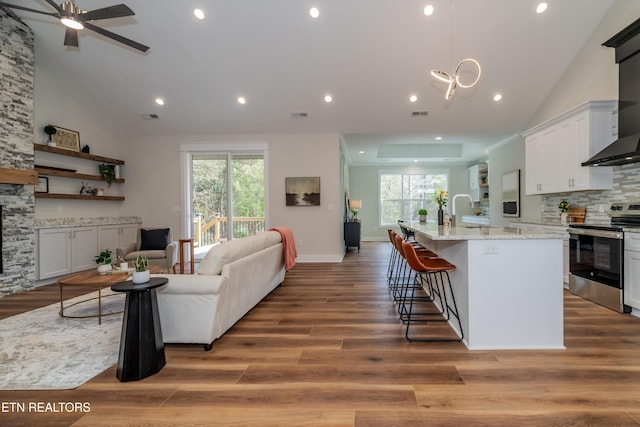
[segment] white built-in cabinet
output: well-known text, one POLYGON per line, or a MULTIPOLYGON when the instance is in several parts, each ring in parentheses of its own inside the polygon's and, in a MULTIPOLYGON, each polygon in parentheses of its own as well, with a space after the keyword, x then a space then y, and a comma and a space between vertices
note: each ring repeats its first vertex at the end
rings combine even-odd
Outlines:
POLYGON ((139 225, 135 224, 118 224, 116 225, 102 225, 98 226, 98 248, 100 252, 107 249, 112 250, 112 254, 115 258, 116 248, 123 247, 136 242, 139 225))
POLYGON ((469 192, 474 202, 478 202, 488 200, 489 193, 488 174, 488 168, 487 164, 480 164, 469 167, 469 192))
POLYGON ((624 236, 625 240, 624 247, 624 303, 636 310, 640 310, 640 233, 633 233, 625 232, 624 236))
POLYGON ((46 279, 89 269, 95 268, 94 258, 97 254, 97 229, 94 225, 85 227, 73 227, 42 229, 38 230, 38 279, 46 279))
POLYGON ((525 139, 525 190, 527 195, 557 193, 590 190, 604 190, 612 188, 613 178, 611 167, 584 167, 580 165, 615 140, 617 136, 617 126, 614 113, 617 107, 617 101, 590 101, 560 116, 526 131, 522 135, 525 139))
POLYGON ((37 240, 37 279, 42 280, 96 268, 95 259, 99 252, 106 249, 111 249, 114 264, 116 248, 136 242, 139 226, 138 222, 133 224, 95 225, 64 227, 44 228, 38 229, 37 240))

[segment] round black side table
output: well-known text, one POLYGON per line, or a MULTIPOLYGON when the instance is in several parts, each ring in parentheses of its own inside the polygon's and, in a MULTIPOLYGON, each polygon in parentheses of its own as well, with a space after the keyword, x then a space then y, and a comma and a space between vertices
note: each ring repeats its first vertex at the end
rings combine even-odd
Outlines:
POLYGON ((157 304, 156 288, 168 283, 167 277, 151 278, 148 282, 141 284, 134 284, 130 281, 115 284, 110 288, 116 292, 126 292, 125 310, 121 335, 117 372, 117 377, 121 382, 141 380, 158 372, 165 366, 164 346, 157 304))

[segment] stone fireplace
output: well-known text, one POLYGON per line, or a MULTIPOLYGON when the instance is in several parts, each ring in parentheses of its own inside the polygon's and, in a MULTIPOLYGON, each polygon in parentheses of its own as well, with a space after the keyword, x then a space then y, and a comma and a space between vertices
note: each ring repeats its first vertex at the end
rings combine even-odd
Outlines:
POLYGON ((0 275, 0 297, 32 289, 35 285, 36 257, 34 221, 35 215, 35 205, 33 180, 34 154, 33 146, 34 94, 34 35, 30 28, 9 10, 0 7, 0 184, 1 226, 1 240, 2 271, 0 275))

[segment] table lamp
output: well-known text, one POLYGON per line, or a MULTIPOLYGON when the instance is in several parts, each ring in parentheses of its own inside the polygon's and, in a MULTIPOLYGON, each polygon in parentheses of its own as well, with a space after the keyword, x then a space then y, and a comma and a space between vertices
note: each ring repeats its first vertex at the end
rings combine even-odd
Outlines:
POLYGON ((349 207, 353 215, 353 219, 351 219, 355 222, 359 222, 358 218, 357 217, 358 212, 362 205, 362 201, 360 200, 351 200, 349 204, 349 207))

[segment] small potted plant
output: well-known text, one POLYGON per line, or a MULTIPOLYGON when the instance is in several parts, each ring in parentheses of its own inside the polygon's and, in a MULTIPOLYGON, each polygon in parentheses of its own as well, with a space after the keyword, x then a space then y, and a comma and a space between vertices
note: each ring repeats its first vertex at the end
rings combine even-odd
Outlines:
POLYGON ((138 255, 134 262, 135 271, 133 272, 132 279, 133 284, 140 284, 148 282, 150 279, 150 273, 148 269, 148 259, 142 255, 138 255))
POLYGON ((49 124, 44 127, 44 133, 48 135, 49 139, 48 138, 47 145, 50 146, 55 147, 56 143, 52 140, 52 135, 56 134, 57 130, 54 126, 49 124))
POLYGON ((564 200, 560 200, 562 201, 559 204, 559 208, 561 211, 560 219, 562 225, 567 225, 568 221, 568 217, 567 210, 568 212, 570 206, 568 201, 564 200))
POLYGON ((418 213, 420 222, 426 222, 427 218, 427 213, 428 213, 426 209, 419 209, 418 213))
POLYGON ((111 256, 111 250, 105 249, 98 254, 93 260, 98 264, 97 270, 99 274, 103 275, 112 270, 112 266, 111 265, 112 261, 111 256))
POLYGON ((115 169, 115 165, 105 164, 100 164, 99 166, 99 170, 101 178, 106 182, 107 182, 109 188, 111 186, 112 182, 114 182, 116 178, 115 169))

